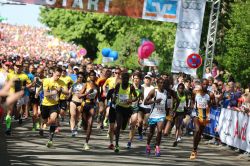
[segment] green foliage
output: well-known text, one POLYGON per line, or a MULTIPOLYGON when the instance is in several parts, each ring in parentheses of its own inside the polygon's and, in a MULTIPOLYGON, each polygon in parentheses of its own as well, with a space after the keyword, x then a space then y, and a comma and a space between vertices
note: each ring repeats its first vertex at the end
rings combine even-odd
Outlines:
POLYGON ((250 41, 250 17, 249 19, 250 11, 250 4, 245 1, 239 1, 230 4, 231 13, 228 13, 229 17, 227 24, 228 29, 225 31, 225 35, 223 37, 223 41, 219 43, 222 48, 218 49, 218 54, 219 54, 216 58, 221 66, 225 69, 229 71, 235 79, 245 85, 250 82, 250 64, 249 66, 250 58, 250 54, 249 56, 250 49, 249 45, 250 41))

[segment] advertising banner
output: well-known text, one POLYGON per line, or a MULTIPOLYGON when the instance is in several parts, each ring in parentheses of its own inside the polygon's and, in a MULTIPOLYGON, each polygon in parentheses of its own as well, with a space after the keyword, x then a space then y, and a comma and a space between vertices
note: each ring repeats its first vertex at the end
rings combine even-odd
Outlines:
POLYGON ((58 8, 75 9, 90 12, 106 13, 112 15, 126 16, 135 18, 139 18, 153 20, 171 22, 178 23, 178 13, 179 9, 178 4, 179 0, 9 0, 12 1, 24 3, 41 5, 50 7, 54 8, 58 8))
POLYGON ((202 29, 204 13, 205 11, 206 0, 181 0, 180 6, 179 21, 177 28, 175 44, 173 58, 172 63, 172 67, 171 71, 174 73, 179 73, 181 72, 195 76, 196 74, 196 69, 193 69, 187 66, 187 57, 191 54, 195 53, 199 54, 199 49, 202 29))
POLYGON ((218 134, 216 130, 218 126, 219 122, 219 120, 221 109, 219 108, 211 108, 210 111, 210 122, 206 127, 204 130, 204 133, 213 137, 218 137, 218 134))
POLYGON ((250 152, 250 127, 249 116, 241 112, 239 112, 229 109, 222 109, 221 112, 219 120, 218 129, 219 134, 222 142, 227 144, 228 145, 250 152))

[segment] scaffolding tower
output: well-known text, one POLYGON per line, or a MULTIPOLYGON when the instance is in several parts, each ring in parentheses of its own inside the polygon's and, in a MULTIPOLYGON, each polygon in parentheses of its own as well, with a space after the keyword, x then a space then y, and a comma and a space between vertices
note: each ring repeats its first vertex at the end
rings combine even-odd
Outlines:
POLYGON ((209 24, 209 28, 208 31, 206 47, 205 60, 204 64, 203 73, 204 74, 207 67, 211 67, 209 68, 212 69, 212 65, 214 57, 214 53, 216 40, 217 28, 219 19, 220 7, 221 0, 207 0, 208 2, 212 2, 211 9, 209 24))

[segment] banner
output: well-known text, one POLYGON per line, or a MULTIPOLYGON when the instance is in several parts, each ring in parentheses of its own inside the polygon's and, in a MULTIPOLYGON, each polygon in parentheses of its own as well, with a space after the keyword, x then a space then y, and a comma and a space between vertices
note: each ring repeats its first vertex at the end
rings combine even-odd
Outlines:
POLYGON ((249 116, 241 112, 239 112, 229 109, 222 109, 219 121, 218 128, 219 135, 222 142, 227 144, 228 145, 250 152, 250 120, 249 116))
POLYGON ((152 67, 155 66, 159 66, 159 61, 155 59, 151 58, 147 59, 144 59, 140 60, 140 64, 144 66, 148 66, 152 67))
POLYGON ((219 120, 221 109, 219 108, 211 108, 210 111, 210 123, 205 127, 204 132, 206 134, 213 137, 217 137, 219 136, 216 130, 218 126, 219 122, 219 120))
POLYGON ((114 61, 115 60, 111 57, 104 57, 103 55, 102 59, 102 63, 109 63, 114 61))
POLYGON ((126 16, 135 18, 139 18, 152 20, 172 22, 178 23, 178 13, 179 9, 178 4, 178 0, 9 0, 12 1, 24 3, 34 4, 46 6, 54 8, 58 8, 75 9, 84 11, 93 12, 106 13, 112 15, 126 16))
POLYGON ((204 13, 205 11, 206 0, 181 0, 180 10, 179 17, 179 22, 177 27, 175 45, 172 64, 172 68, 171 70, 173 73, 177 73, 181 72, 195 76, 196 74, 196 69, 189 68, 186 61, 187 58, 190 54, 195 53, 199 54, 199 49, 202 29, 204 13))

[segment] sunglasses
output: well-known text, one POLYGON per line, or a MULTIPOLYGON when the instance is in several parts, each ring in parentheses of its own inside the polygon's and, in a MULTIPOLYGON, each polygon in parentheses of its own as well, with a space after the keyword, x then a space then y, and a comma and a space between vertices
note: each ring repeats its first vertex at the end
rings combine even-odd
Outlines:
POLYGON ((84 78, 82 76, 78 76, 78 78, 84 78))
POLYGON ((115 72, 115 74, 120 74, 120 72, 115 72))

